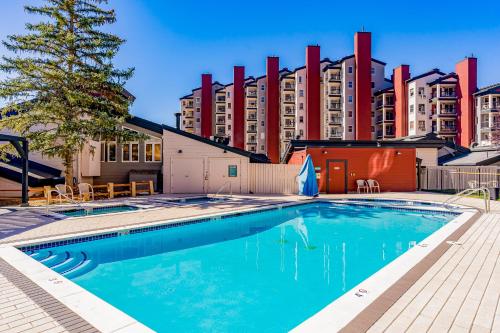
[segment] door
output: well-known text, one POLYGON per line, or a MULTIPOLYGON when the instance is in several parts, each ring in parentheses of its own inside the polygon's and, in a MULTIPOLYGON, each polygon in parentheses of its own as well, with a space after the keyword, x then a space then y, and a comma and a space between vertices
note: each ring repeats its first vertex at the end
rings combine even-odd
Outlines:
POLYGON ((234 193, 241 193, 241 164, 239 159, 217 158, 209 158, 208 163, 209 163, 208 184, 208 193, 216 193, 220 190, 220 193, 228 193, 232 191, 234 193))
POLYGON ((347 160, 327 160, 327 193, 340 194, 347 193, 347 160))
POLYGON ((204 186, 203 188, 204 180, 204 162, 202 158, 187 158, 183 159, 172 159, 171 170, 171 193, 204 193, 204 186))

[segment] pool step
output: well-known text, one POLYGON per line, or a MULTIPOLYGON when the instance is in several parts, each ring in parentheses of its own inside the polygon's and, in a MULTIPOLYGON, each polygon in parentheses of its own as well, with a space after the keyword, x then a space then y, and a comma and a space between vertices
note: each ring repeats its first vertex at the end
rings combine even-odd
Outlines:
POLYGON ((42 251, 29 254, 30 256, 56 272, 70 279, 89 272, 98 266, 95 261, 89 258, 88 254, 84 252, 72 252, 66 251, 58 253, 54 253, 51 251, 42 251))

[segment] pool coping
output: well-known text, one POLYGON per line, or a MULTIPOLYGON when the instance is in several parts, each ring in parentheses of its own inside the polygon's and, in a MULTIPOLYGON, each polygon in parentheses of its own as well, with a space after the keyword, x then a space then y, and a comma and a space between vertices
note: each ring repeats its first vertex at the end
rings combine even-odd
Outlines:
MULTIPOLYGON (((59 295, 65 295, 64 287, 79 293, 81 297, 74 299, 67 299, 65 305, 100 330, 101 321, 107 322, 111 318, 117 318, 117 322, 124 322, 133 321, 133 325, 139 328, 130 332, 151 332, 151 330, 131 317, 84 289, 25 254, 19 248, 27 250, 31 247, 36 248, 45 244, 49 247, 66 245, 76 239, 81 239, 82 242, 105 238, 109 235, 116 237, 129 234, 135 230, 142 232, 149 231, 193 223, 199 223, 258 212, 308 204, 316 202, 336 202, 336 199, 317 198, 288 202, 275 203, 227 212, 217 212, 182 218, 148 222, 132 225, 60 235, 55 237, 50 237, 26 240, 8 243, 0 245, 0 257, 4 258, 5 248, 17 253, 13 258, 22 259, 23 256, 29 259, 21 260, 26 263, 25 270, 20 269, 16 264, 16 260, 8 260, 10 264, 59 300, 59 295), (99 311, 82 306, 82 300, 91 304, 95 304, 99 311), (49 283, 47 279, 56 279, 57 284, 49 283), (59 245, 52 244, 60 241, 59 245)), ((452 205, 464 211, 454 219, 420 243, 429 243, 429 237, 432 245, 424 248, 416 246, 403 254, 392 262, 366 279, 362 283, 328 305, 323 309, 297 326, 293 331, 303 332, 331 332, 337 327, 339 331, 356 318, 373 302, 384 292, 390 287, 380 291, 371 288, 366 282, 371 282, 373 277, 396 262, 409 253, 416 248, 420 249, 418 258, 408 270, 417 265, 434 248, 437 241, 430 237, 437 234, 445 237, 442 230, 449 225, 463 224, 476 214, 480 215, 479 211, 466 206, 458 205, 452 205), (360 299, 353 298, 356 290, 359 294, 360 289, 369 291, 361 296, 362 302, 355 302, 351 306, 343 304, 360 299), (340 309, 335 310, 335 326, 330 320, 317 319, 325 315, 328 319, 332 318, 331 307, 334 305, 340 309), (308 328, 303 331, 302 327, 308 327, 313 323, 313 329, 308 328), (335 303, 343 303, 340 307, 335 303)), ((435 206, 427 207, 423 206, 405 207, 401 206, 393 209, 411 210, 424 212, 429 211, 451 212, 445 209, 437 210, 435 206)), ((419 200, 398 200, 400 201, 427 202, 440 205, 436 202, 419 200)), ((371 208, 377 205, 370 203, 360 204, 371 208)), ((105 332, 123 332, 106 330, 105 332)), ((137 211, 123 212, 129 214, 137 211)), ((380 281, 376 285, 381 286, 380 281)), ((444 243, 445 239, 439 243, 444 243)))
MULTIPOLYGON (((367 331, 414 283, 420 277, 454 244, 446 242, 456 240, 482 215, 479 210, 464 206, 462 213, 429 236, 357 285, 291 330, 292 333, 320 332, 336 332, 353 333, 367 331)), ((401 200, 405 201, 419 201, 417 200, 401 200)))

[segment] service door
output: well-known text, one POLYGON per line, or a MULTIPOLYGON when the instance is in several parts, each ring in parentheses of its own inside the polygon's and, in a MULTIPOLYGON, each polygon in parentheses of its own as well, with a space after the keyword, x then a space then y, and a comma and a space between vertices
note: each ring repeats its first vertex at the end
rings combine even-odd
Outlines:
POLYGON ((202 158, 178 158, 176 159, 172 159, 171 166, 171 193, 190 193, 197 194, 204 193, 204 162, 202 158))
POLYGON ((209 169, 208 180, 208 193, 217 193, 220 189, 221 193, 228 193, 231 191, 234 193, 241 193, 241 164, 239 159, 227 158, 209 158, 208 162, 209 164, 208 171, 209 169), (232 183, 230 187, 228 183, 232 183))
POLYGON ((327 193, 340 194, 347 193, 347 160, 327 160, 327 193))

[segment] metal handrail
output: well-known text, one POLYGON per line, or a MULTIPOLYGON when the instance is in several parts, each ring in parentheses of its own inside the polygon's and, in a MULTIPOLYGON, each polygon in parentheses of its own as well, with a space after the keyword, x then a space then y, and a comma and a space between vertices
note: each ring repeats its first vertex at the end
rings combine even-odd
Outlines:
POLYGON ((228 184, 229 184, 229 190, 230 192, 229 197, 232 197, 232 183, 233 182, 229 181, 225 183, 221 186, 213 197, 215 199, 228 184))
MULTIPOLYGON (((67 194, 63 193, 56 189, 51 189, 50 192, 55 192, 60 196, 66 199, 66 201, 70 202, 72 204, 77 206, 81 209, 85 210, 85 211, 88 216, 88 208, 90 208, 85 206, 80 202, 76 201, 68 196, 67 194)), ((49 211, 50 202, 49 198, 47 198, 46 209, 46 213, 50 212, 49 211)))
POLYGON ((484 187, 481 187, 477 188, 472 188, 466 189, 454 195, 443 202, 443 206, 446 208, 451 210, 449 206, 451 203, 456 202, 462 198, 473 194, 477 192, 481 192, 483 195, 483 197, 485 205, 485 210, 486 212, 490 212, 490 191, 488 188, 484 187))

